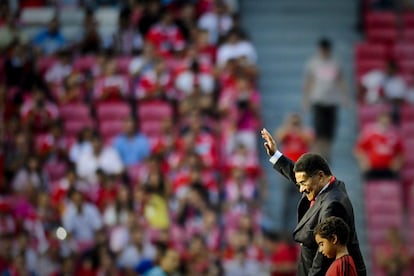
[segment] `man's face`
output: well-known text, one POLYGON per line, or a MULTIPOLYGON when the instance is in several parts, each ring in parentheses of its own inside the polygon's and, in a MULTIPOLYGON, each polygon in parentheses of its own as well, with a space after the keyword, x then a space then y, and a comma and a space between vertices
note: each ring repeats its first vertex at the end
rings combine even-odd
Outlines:
POLYGON ((325 256, 329 258, 333 258, 336 257, 335 248, 335 242, 325 238, 322 238, 318 233, 315 237, 316 242, 318 245, 318 250, 325 256))
POLYGON ((165 256, 162 260, 162 264, 161 264, 163 268, 167 273, 171 273, 175 271, 178 267, 180 263, 180 260, 178 252, 174 250, 170 249, 169 249, 165 256))
POLYGON ((321 188, 321 172, 320 172, 313 176, 309 176, 304 172, 295 172, 295 176, 297 184, 301 193, 305 193, 309 201, 313 200, 319 192, 321 188))

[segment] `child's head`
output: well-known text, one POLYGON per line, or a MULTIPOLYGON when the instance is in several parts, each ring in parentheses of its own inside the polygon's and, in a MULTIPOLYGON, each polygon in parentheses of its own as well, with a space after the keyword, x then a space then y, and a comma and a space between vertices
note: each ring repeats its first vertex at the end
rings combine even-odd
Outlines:
POLYGON ((338 249, 345 246, 348 242, 350 230, 348 226, 342 218, 332 216, 327 218, 319 224, 318 224, 314 230, 315 239, 318 245, 320 252, 324 255, 329 258, 335 258, 337 253, 338 249))

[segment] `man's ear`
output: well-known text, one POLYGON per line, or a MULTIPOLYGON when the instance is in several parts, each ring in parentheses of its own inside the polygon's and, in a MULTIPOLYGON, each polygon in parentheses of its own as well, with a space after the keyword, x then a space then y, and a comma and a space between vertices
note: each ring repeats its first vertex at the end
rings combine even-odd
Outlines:
POLYGON ((338 240, 338 239, 337 235, 333 234, 331 240, 331 241, 335 246, 337 244, 338 240))

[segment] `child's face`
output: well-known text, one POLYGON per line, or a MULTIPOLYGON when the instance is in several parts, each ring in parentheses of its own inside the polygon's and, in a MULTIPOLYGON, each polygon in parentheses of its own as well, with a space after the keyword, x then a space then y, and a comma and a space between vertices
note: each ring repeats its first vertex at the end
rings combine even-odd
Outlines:
POLYGON ((331 240, 324 238, 322 238, 318 233, 315 237, 315 239, 318 245, 319 251, 320 252, 325 256, 329 258, 335 258, 336 256, 336 238, 331 240))

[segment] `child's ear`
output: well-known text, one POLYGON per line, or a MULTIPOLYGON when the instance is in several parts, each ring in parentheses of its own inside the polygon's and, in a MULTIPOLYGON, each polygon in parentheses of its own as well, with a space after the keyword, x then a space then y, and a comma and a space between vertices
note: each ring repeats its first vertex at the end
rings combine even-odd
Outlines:
POLYGON ((331 241, 334 245, 337 244, 338 240, 337 235, 333 234, 332 236, 332 240, 331 241))

